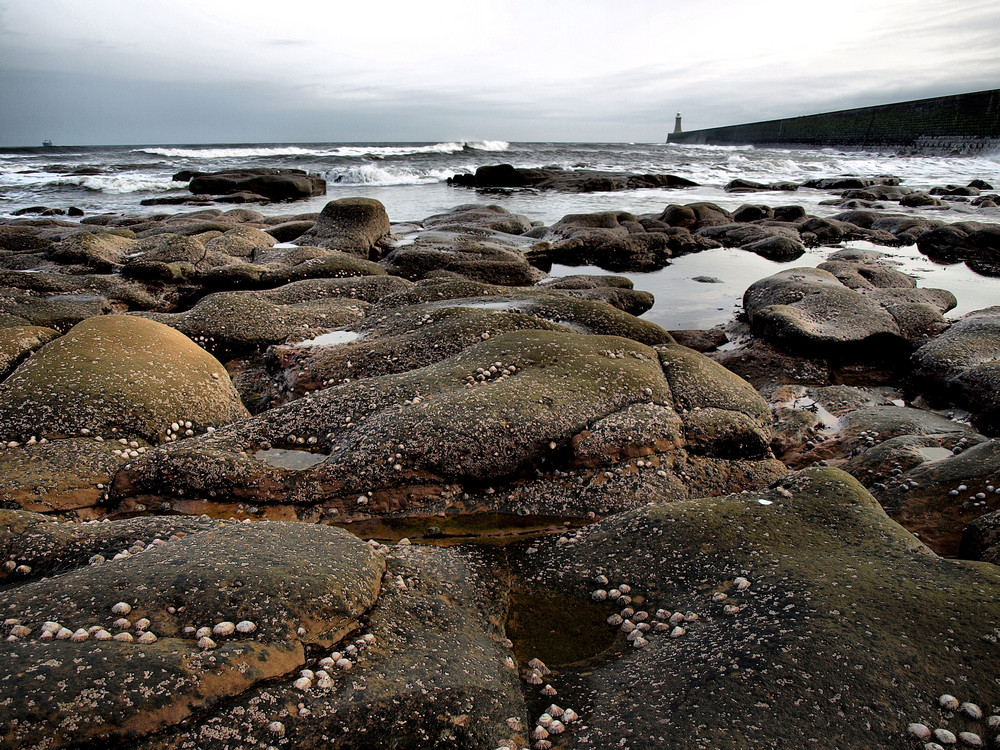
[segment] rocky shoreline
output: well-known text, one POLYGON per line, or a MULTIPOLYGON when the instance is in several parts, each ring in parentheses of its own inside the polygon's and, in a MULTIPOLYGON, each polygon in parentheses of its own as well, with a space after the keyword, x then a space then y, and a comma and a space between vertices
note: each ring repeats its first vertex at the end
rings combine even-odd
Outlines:
MULTIPOLYGON (((1 747, 259 748, 665 748, 798 746, 915 748, 1000 735, 1000 700, 995 681, 1000 609, 1000 306, 949 319, 955 295, 923 286, 892 266, 891 247, 915 244, 929 257, 1000 275, 1000 226, 986 221, 955 224, 885 210, 885 201, 917 201, 890 178, 822 184, 839 192, 843 213, 820 219, 797 206, 672 204, 655 214, 571 214, 546 227, 497 206, 469 204, 408 224, 391 224, 382 203, 361 197, 330 201, 321 213, 267 216, 246 207, 143 216, 23 217, 0 224, 0 608, 5 627, 1 747), (640 317, 655 301, 621 275, 547 276, 554 263, 628 272, 661 268, 680 255, 726 246, 791 261, 817 245, 831 250, 819 268, 789 268, 749 286, 725 347, 718 332, 666 330, 640 317), (856 239, 886 248, 885 253, 843 246, 856 239)), ((931 198, 991 201, 985 182, 931 198)), ((580 181, 560 187, 518 174, 527 189, 585 190, 580 181)), ((732 191, 792 190, 743 182, 732 191)))

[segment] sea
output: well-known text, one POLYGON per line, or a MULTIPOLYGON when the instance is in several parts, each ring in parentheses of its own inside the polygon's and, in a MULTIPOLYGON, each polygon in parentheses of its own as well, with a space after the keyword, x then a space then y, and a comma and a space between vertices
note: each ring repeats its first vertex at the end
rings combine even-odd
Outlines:
MULTIPOLYGON (((359 195, 380 200, 394 223, 417 221, 465 203, 496 204, 548 226, 567 214, 614 211, 648 214, 661 212, 666 205, 708 201, 730 210, 745 204, 802 205, 810 215, 831 216, 843 210, 827 203, 837 196, 829 192, 809 189, 732 194, 722 188, 736 178, 767 183, 849 175, 862 177, 895 176, 907 187, 927 191, 938 185, 965 185, 978 178, 1000 189, 1000 152, 968 156, 935 156, 819 149, 785 149, 744 146, 701 146, 659 143, 519 143, 494 140, 423 143, 346 143, 70 146, 0 149, 0 218, 12 218, 13 211, 34 206, 81 209, 88 215, 111 212, 144 215, 196 210, 185 206, 142 206, 144 199, 187 195, 186 183, 172 180, 180 170, 215 171, 239 168, 294 168, 321 175, 328 182, 328 195, 294 203, 252 206, 267 215, 319 212, 327 201, 359 195), (448 184, 447 177, 501 162, 519 167, 559 167, 567 169, 680 175, 699 184, 695 187, 578 194, 533 190, 480 191, 448 184)), ((728 323, 739 310, 743 290, 756 280, 789 266, 819 265, 835 248, 817 248, 792 263, 776 263, 738 249, 719 249, 679 258, 660 272, 626 274, 638 288, 653 292, 658 302, 644 317, 671 329, 707 328, 728 323)), ((870 248, 890 255, 890 261, 918 278, 918 285, 950 289, 959 299, 952 316, 1000 303, 1000 281, 976 275, 962 264, 943 265, 932 262, 911 248, 870 248)), ((964 202, 950 202, 946 208, 907 209, 889 202, 884 210, 952 222, 973 220, 1000 224, 1000 209, 981 209, 964 202)), ((584 269, 556 266, 550 274, 604 273, 596 266, 584 269)))

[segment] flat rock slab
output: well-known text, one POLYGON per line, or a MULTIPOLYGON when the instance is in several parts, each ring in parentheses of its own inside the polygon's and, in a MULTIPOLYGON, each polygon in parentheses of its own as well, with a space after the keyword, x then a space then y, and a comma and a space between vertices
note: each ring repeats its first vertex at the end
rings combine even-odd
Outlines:
POLYGON ((217 292, 204 298, 188 311, 176 313, 136 313, 143 317, 173 328, 197 341, 216 356, 225 359, 261 352, 270 345, 283 342, 294 333, 306 336, 310 328, 329 329, 352 322, 363 316, 368 304, 359 300, 332 297, 285 304, 275 304, 255 293, 235 292, 217 292))
POLYGON ((201 173, 191 179, 188 188, 194 194, 226 195, 240 192, 252 193, 273 201, 285 201, 302 199, 326 194, 326 181, 318 176, 307 174, 301 170, 277 169, 254 169, 252 170, 235 170, 212 173, 201 173))
MULTIPOLYGON (((433 365, 403 373, 363 379, 320 391, 205 437, 175 443, 168 449, 145 454, 116 475, 116 498, 131 503, 186 496, 230 502, 296 504, 334 514, 426 513, 428 505, 449 507, 465 491, 480 495, 487 485, 517 483, 551 472, 612 465, 628 454, 626 445, 640 438, 650 454, 689 451, 713 466, 720 483, 725 484, 727 460, 737 458, 766 463, 770 460, 767 406, 748 384, 696 352, 675 346, 658 351, 624 338, 525 329, 483 341, 433 365), (625 419, 628 409, 638 404, 658 404, 676 427, 674 437, 664 437, 658 420, 625 419)), ((496 508, 498 499, 485 494, 484 509, 496 508)), ((588 508, 578 506, 572 513, 585 516, 588 508)))
POLYGON ((511 651, 501 628, 506 616, 506 598, 495 585, 499 571, 475 551, 398 546, 390 549, 381 596, 370 612, 363 630, 353 635, 358 653, 349 672, 328 665, 329 649, 318 652, 307 664, 317 677, 299 689, 290 677, 254 690, 191 726, 138 745, 145 750, 162 750, 193 744, 206 750, 273 744, 289 748, 344 748, 409 747, 474 750, 497 747, 502 741, 520 737, 522 748, 527 734, 512 729, 509 718, 526 725, 527 713, 511 651), (330 676, 324 681, 320 669, 330 676))
POLYGON ((449 179, 449 183, 470 187, 487 188, 517 188, 532 187, 540 189, 550 189, 568 192, 601 192, 648 188, 678 188, 698 185, 687 179, 672 175, 645 174, 641 175, 590 170, 566 170, 554 168, 539 168, 535 169, 517 168, 510 165, 480 166, 474 174, 457 174, 449 179))
MULTIPOLYGON (((357 621, 376 601, 384 568, 383 558, 351 534, 327 527, 261 523, 251 525, 215 522, 208 527, 166 540, 123 558, 96 563, 7 589, 1 607, 4 618, 17 618, 30 631, 3 643, 5 714, 7 718, 2 747, 59 747, 96 739, 105 741, 154 733, 244 692, 257 683, 290 674, 303 665, 307 648, 331 648, 359 625, 357 621), (155 643, 41 638, 43 623, 49 621, 74 631, 100 625, 108 632, 155 633, 155 643), (245 621, 254 622, 253 631, 213 634, 217 647, 203 649, 185 628, 245 621), (118 601, 132 606, 126 614, 111 612, 118 601), (132 623, 124 630, 112 624, 120 615, 132 623)), ((34 524, 30 530, 37 537, 58 524, 34 524)), ((54 544, 62 544, 56 530, 54 544)))
POLYGON ((191 422, 190 427, 200 432, 248 415, 221 364, 187 337, 166 325, 132 316, 110 315, 86 319, 63 336, 45 345, 0 384, 0 436, 6 441, 26 441, 32 437, 95 435, 111 438, 136 436, 154 444, 167 439, 167 431, 174 422, 191 422))
MULTIPOLYGON (((788 269, 754 283, 744 293, 743 304, 752 328, 756 334, 784 348, 809 355, 836 356, 855 358, 898 355, 911 350, 911 342, 926 334, 938 334, 948 326, 941 314, 955 305, 954 297, 947 292, 901 288, 895 279, 884 280, 873 275, 863 277, 868 285, 862 287, 848 274, 843 262, 833 268, 840 277, 828 270, 809 268, 788 269), (877 287, 877 283, 888 283, 889 287, 877 287)), ((861 277, 865 264, 861 263, 855 273, 861 277)))
MULTIPOLYGON (((553 587, 579 604, 535 612, 554 634, 519 647, 547 662, 549 652, 564 663, 543 678, 557 690, 556 704, 583 707, 581 727, 570 725, 563 741, 582 746, 648 748, 734 748, 792 746, 805 742, 835 748, 911 748, 905 727, 912 721, 941 722, 936 696, 948 691, 980 705, 993 705, 991 663, 1000 653, 993 627, 999 605, 993 593, 1000 580, 995 566, 940 560, 885 515, 877 503, 852 477, 835 469, 814 469, 789 476, 772 490, 642 508, 595 524, 561 544, 550 538, 519 558, 516 573, 541 601, 553 587), (644 634, 645 646, 637 649, 617 624, 604 625, 613 641, 579 651, 578 662, 558 655, 559 633, 571 630, 566 613, 581 621, 584 602, 603 617, 629 618, 630 624, 665 625, 644 634), (627 584, 628 605, 612 600, 621 584, 627 584), (680 612, 680 623, 661 620, 680 612), (591 599, 600 588, 604 601, 591 599)), ((957 731, 977 724, 962 718, 949 723, 957 731)), ((550 700, 540 695, 532 704, 540 713, 550 700)))

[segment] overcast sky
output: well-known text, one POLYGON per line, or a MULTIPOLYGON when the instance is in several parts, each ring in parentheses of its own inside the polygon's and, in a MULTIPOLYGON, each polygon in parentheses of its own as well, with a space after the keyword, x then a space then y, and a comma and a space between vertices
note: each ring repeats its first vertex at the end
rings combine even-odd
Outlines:
POLYGON ((1000 87, 1000 2, 996 0, 589 0, 368 0, 361 2, 282 0, 0 0, 0 146, 37 145, 46 137, 61 145, 347 141, 555 140, 562 141, 662 142, 680 109, 686 130, 1000 87))

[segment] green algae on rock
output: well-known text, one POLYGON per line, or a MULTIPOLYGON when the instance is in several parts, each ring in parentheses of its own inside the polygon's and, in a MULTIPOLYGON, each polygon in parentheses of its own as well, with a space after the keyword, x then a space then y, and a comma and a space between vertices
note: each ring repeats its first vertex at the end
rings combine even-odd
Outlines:
MULTIPOLYGON (((5 591, 2 616, 19 620, 29 632, 1 644, 6 665, 19 665, 4 675, 6 724, 0 735, 0 746, 24 748, 69 746, 88 741, 138 738, 165 729, 241 694, 259 683, 288 675, 304 665, 309 649, 330 649, 352 631, 377 598, 385 565, 380 555, 348 533, 328 527, 262 523, 250 525, 221 522, 187 523, 187 535, 176 534, 118 559, 95 562, 51 578, 28 581, 5 591), (78 630, 104 625, 105 633, 122 626, 111 621, 125 613, 128 627, 157 635, 153 641, 43 637, 45 621, 78 630), (199 646, 185 627, 212 626, 222 621, 247 621, 254 625, 218 638, 217 647, 199 646)), ((61 545, 62 525, 25 520, 21 527, 43 545, 47 531, 56 532, 52 547, 61 545)), ((163 526, 162 521, 142 519, 127 525, 141 539, 163 526)))
MULTIPOLYGON (((658 505, 620 514, 575 533, 571 544, 539 543, 535 554, 516 558, 516 575, 589 601, 597 578, 630 585, 628 608, 649 613, 680 613, 685 633, 651 632, 644 648, 636 648, 619 633, 619 646, 600 663, 546 677, 565 699, 591 707, 578 738, 600 747, 624 744, 635 748, 768 747, 814 740, 821 746, 844 748, 910 748, 906 727, 912 721, 937 715, 936 697, 949 688, 965 700, 993 705, 996 693, 991 664, 1000 654, 993 625, 999 606, 993 593, 1000 582, 995 566, 942 560, 887 517, 876 502, 853 477, 828 467, 791 474, 768 491, 658 505)), ((606 602, 591 602, 606 612, 618 612, 606 602)), ((959 716, 950 726, 973 725, 959 716)))
POLYGON ((183 334, 159 323, 132 316, 108 315, 84 320, 66 334, 42 347, 0 385, 0 436, 7 441, 25 441, 31 438, 90 435, 116 438, 136 436, 154 444, 166 440, 166 431, 175 421, 190 421, 197 430, 220 426, 247 415, 222 365, 183 334))

